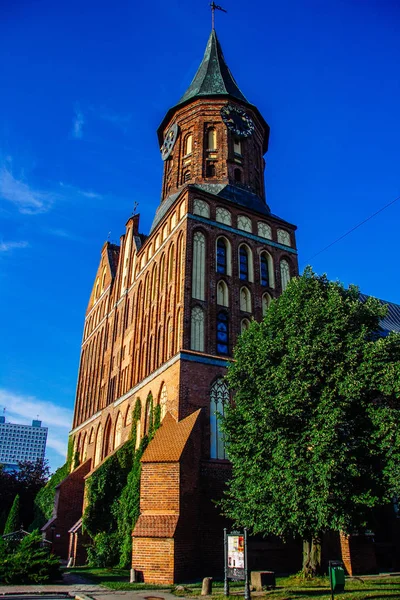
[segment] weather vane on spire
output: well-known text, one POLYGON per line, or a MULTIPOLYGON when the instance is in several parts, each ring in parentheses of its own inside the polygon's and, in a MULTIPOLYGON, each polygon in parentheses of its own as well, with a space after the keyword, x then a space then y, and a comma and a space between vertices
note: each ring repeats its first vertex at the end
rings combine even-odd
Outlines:
POLYGON ((219 10, 226 13, 228 12, 220 6, 214 3, 216 2, 212 1, 210 4, 212 15, 212 30, 216 29, 215 28, 215 10, 219 10))

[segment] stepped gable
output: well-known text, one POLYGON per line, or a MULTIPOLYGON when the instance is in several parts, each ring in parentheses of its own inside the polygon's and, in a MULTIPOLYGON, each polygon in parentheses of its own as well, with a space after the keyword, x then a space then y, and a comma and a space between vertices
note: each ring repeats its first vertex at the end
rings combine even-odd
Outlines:
POLYGON ((179 461, 196 422, 202 409, 199 409, 181 421, 177 422, 169 412, 164 419, 162 424, 144 453, 141 462, 145 463, 162 462, 177 462, 179 461))

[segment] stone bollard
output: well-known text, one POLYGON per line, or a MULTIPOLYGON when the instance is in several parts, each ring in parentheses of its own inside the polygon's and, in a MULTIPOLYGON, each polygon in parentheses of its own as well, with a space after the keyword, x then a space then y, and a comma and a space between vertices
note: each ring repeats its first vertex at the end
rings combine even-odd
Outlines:
POLYGON ((202 582, 202 588, 201 595, 203 596, 207 596, 212 594, 212 584, 213 578, 211 577, 205 577, 202 582))

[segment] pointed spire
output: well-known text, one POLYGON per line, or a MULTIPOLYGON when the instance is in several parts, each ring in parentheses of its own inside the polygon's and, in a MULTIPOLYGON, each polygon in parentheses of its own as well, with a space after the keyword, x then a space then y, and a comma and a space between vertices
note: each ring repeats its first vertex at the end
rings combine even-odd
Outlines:
POLYGON ((204 96, 223 95, 227 95, 247 103, 249 103, 240 90, 236 82, 225 61, 220 43, 219 42, 214 28, 208 40, 203 59, 191 84, 178 103, 179 105, 191 99, 204 96))

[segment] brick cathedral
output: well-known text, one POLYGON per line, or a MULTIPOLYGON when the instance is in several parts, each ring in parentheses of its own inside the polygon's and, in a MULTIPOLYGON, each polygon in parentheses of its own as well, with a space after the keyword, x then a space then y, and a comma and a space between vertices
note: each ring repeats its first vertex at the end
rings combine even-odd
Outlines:
POLYGON ((103 245, 85 320, 73 424, 71 435, 80 464, 59 487, 54 516, 44 529, 52 527, 61 555, 79 557, 79 531, 85 481, 99 465, 128 439, 136 398, 142 402, 141 419, 137 426, 137 440, 147 432, 150 395, 160 407, 162 423, 142 457, 140 516, 132 533, 132 567, 144 573, 144 581, 165 583, 220 571, 222 563, 222 529, 224 524, 213 501, 220 497, 231 466, 226 458, 216 415, 230 398, 223 378, 237 339, 252 319, 261 320, 272 298, 281 294, 298 269, 294 226, 272 213, 267 203, 264 182, 265 155, 268 149, 269 127, 257 107, 248 102, 226 64, 216 33, 212 29, 202 61, 189 88, 177 104, 168 110, 157 132, 164 167, 161 189, 161 200, 148 235, 140 233, 139 214, 128 218, 119 246, 108 242, 103 245))

